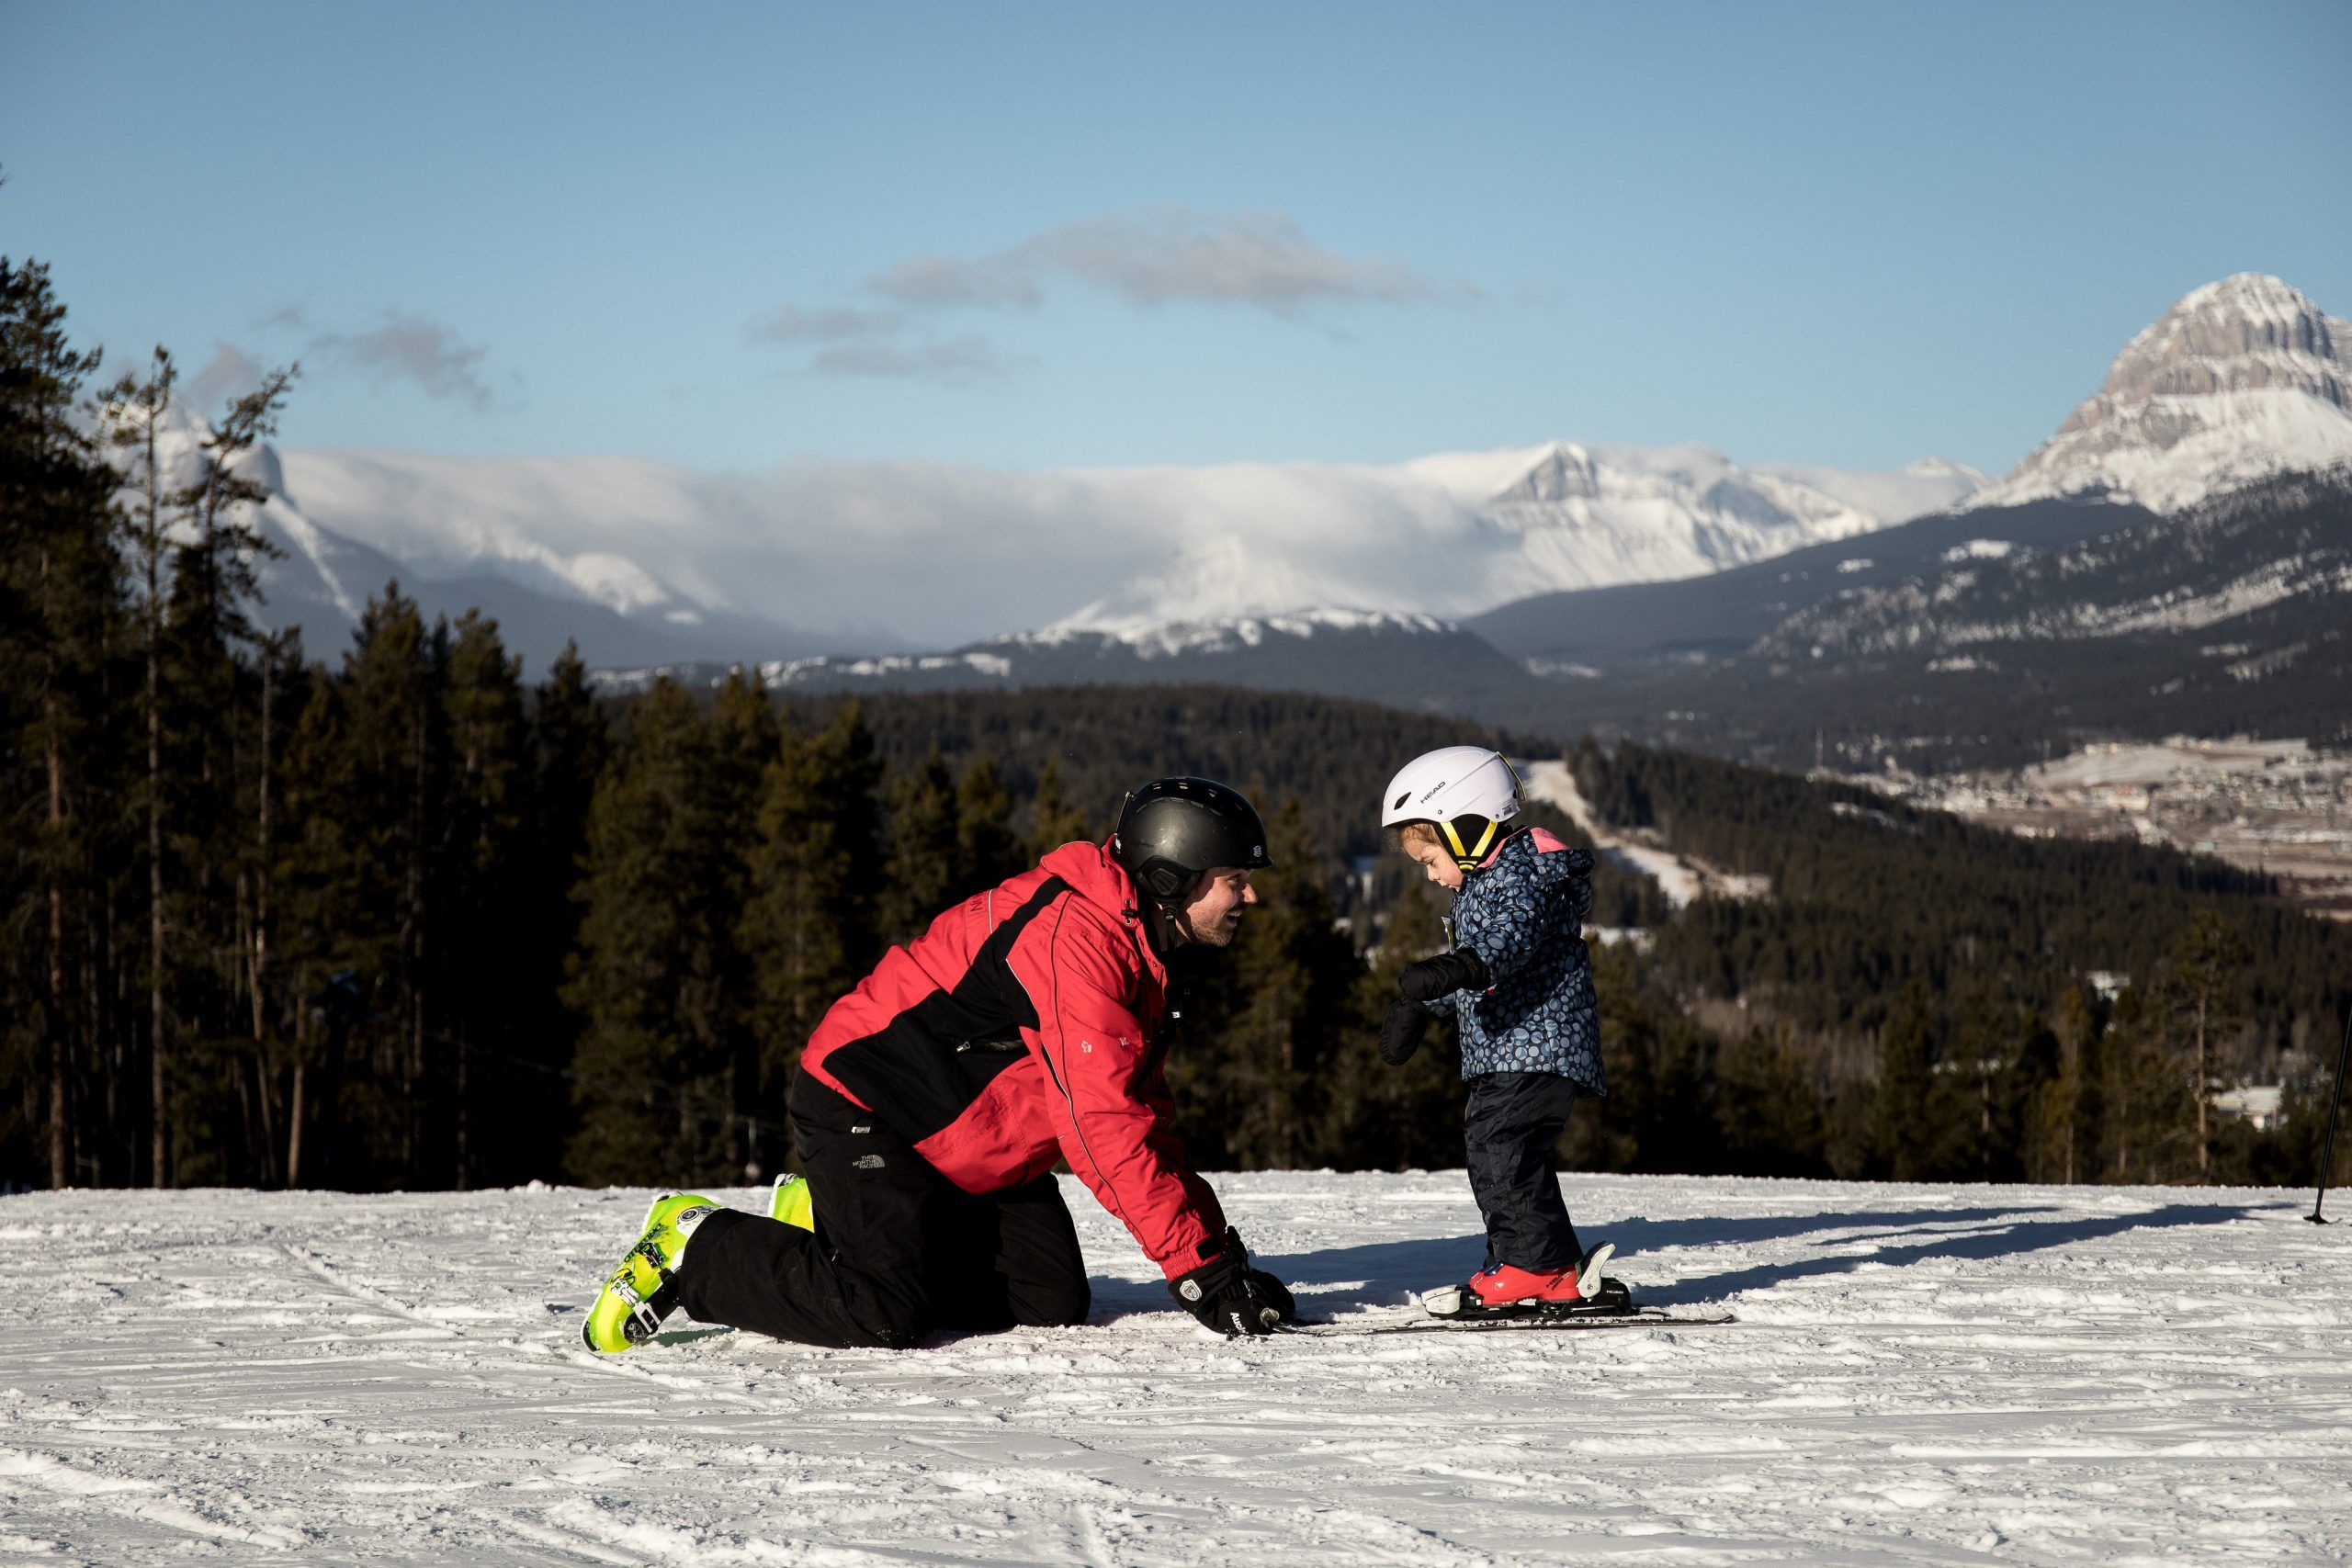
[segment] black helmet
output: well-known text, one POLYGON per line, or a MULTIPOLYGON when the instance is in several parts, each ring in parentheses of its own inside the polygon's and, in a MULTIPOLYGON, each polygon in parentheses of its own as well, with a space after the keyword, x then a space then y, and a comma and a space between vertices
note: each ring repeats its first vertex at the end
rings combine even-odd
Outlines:
POLYGON ((1188 776, 1157 780, 1126 795, 1112 840, 1113 853, 1145 895, 1164 905, 1185 897, 1202 873, 1216 867, 1265 868, 1273 864, 1266 851, 1267 833, 1260 814, 1240 793, 1213 781, 1188 776))

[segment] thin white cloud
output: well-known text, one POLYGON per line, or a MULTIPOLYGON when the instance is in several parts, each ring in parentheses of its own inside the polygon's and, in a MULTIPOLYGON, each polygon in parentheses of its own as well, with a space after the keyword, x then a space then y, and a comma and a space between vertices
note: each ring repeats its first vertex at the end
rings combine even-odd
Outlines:
POLYGON ((969 306, 1033 308, 1042 303, 1046 294, 1035 266, 1016 249, 974 261, 944 256, 923 256, 899 263, 869 279, 867 287, 876 293, 914 309, 969 306))
POLYGON ((875 343, 835 343, 814 355, 809 368, 828 376, 892 378, 932 380, 958 385, 1001 378, 1024 366, 1028 361, 1001 355, 986 340, 974 333, 910 344, 875 343))
POLYGON ((462 341, 453 328, 430 319, 395 309, 387 312, 381 325, 359 333, 322 333, 311 339, 311 355, 355 366, 382 379, 410 382, 431 397, 462 403, 479 412, 488 410, 494 397, 481 370, 488 351, 481 345, 462 341))
POLYGON ((897 333, 907 325, 904 314, 894 310, 874 310, 846 306, 809 309, 787 305, 750 325, 748 335, 754 341, 779 342, 831 342, 888 336, 897 333))
POLYGON ((897 378, 963 385, 999 378, 1033 362, 1004 354, 978 335, 925 336, 920 317, 959 309, 1031 310, 1043 305, 1056 287, 1091 289, 1143 310, 1182 304, 1253 309, 1291 320, 1329 303, 1396 305, 1483 298, 1476 285, 1442 280, 1398 262, 1344 254, 1315 243, 1290 215, 1276 211, 1213 212, 1169 206, 1080 220, 1040 232, 1005 250, 975 258, 933 255, 910 258, 867 278, 864 290, 884 304, 785 305, 746 329, 752 342, 816 345, 803 367, 815 375, 897 378))
POLYGON ((1285 318, 1323 303, 1402 304, 1480 297, 1476 286, 1442 280, 1397 261, 1348 255, 1315 243, 1289 214, 1266 210, 1211 212, 1174 206, 1080 220, 1046 231, 999 253, 967 260, 943 256, 918 257, 887 269, 868 281, 872 291, 904 307, 1035 307, 1055 280, 1070 282, 1146 308, 1179 303, 1255 308, 1285 318))

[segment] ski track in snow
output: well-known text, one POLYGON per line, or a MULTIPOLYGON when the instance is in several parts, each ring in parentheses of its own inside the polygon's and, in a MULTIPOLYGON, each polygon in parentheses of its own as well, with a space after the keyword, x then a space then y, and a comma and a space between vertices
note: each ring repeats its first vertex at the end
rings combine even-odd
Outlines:
MULTIPOLYGON (((1612 1239, 1640 1298, 1673 1307, 1729 1304, 1743 1321, 1724 1327, 1218 1340, 1180 1314, 1123 1232, 1065 1178, 1096 1283, 1093 1320, 1083 1328, 933 1339, 913 1352, 823 1351, 673 1320, 661 1345, 606 1360, 578 1347, 583 1306, 643 1217, 646 1192, 537 1190, 449 1195, 74 1192, 0 1198, 0 1265, 40 1295, 0 1351, 0 1558, 11 1562, 423 1561, 707 1564, 1673 1563, 2313 1562, 2350 1551, 2352 1232, 2302 1224, 2306 1196, 2238 1190, 1909 1186, 1568 1176, 1569 1201, 1589 1240, 1612 1239)), ((1460 1174, 1261 1174, 1216 1179, 1242 1234, 1316 1315, 1377 1317, 1478 1263, 1477 1219, 1460 1174)))

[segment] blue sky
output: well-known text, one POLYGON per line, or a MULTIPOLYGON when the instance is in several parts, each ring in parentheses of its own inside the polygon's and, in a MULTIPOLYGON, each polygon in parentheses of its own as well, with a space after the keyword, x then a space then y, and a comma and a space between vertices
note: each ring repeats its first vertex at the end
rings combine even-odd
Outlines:
POLYGON ((2352 313, 2352 5, 1060 7, 52 5, 0 0, 0 253, 50 260, 80 334, 120 362, 161 340, 217 392, 250 363, 304 362, 283 444, 473 452, 631 452, 714 468, 808 457, 932 459, 1017 468, 1296 458, 1379 460, 1549 439, 1713 444, 1737 458, 1892 467, 1930 451, 2000 470, 2053 429, 2127 337, 2189 288, 2241 269, 2278 273, 2339 314, 2352 313))

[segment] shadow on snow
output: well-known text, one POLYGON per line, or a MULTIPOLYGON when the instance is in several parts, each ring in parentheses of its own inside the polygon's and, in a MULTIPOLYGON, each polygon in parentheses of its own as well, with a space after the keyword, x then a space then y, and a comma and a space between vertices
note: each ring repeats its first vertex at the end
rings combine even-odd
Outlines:
MULTIPOLYGON (((1986 1260, 2092 1242, 2140 1229, 2221 1224, 2265 1213, 2260 1205, 2169 1202, 2153 1209, 2105 1215, 2046 1218, 2064 1211, 2035 1204, 1663 1220, 1623 1219, 1592 1230, 1585 1239, 1613 1241, 1638 1301, 1657 1306, 1692 1306, 1804 1279, 1855 1271, 1866 1263, 1894 1268, 1936 1258, 1986 1260), (1640 1255, 1667 1249, 1736 1247, 1819 1235, 1825 1251, 1654 1284, 1641 1282, 1640 1255)), ((1484 1263, 1484 1236, 1472 1234, 1442 1238, 1380 1242, 1295 1254, 1261 1254, 1252 1260, 1289 1282, 1306 1310, 1319 1314, 1405 1304, 1409 1293, 1459 1281, 1484 1263)), ((1168 1305, 1164 1286, 1096 1277, 1092 1281, 1097 1323, 1168 1305)))

